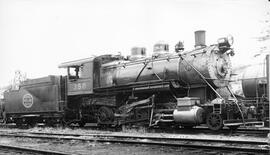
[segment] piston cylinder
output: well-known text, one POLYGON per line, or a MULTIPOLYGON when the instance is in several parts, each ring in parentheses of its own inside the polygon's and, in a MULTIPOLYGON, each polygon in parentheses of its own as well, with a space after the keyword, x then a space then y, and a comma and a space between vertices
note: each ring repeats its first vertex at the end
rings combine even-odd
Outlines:
POLYGON ((194 125, 201 124, 203 121, 203 117, 204 109, 200 107, 196 106, 192 106, 189 110, 185 110, 181 111, 177 109, 173 111, 173 117, 175 122, 181 124, 190 124, 194 125))

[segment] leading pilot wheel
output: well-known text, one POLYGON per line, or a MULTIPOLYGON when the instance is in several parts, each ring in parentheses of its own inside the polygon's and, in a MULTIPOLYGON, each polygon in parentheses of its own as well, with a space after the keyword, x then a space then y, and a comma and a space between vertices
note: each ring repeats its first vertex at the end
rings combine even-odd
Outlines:
POLYGON ((207 125, 209 129, 216 131, 221 129, 223 126, 223 120, 220 114, 212 113, 211 113, 207 116, 206 121, 207 125))

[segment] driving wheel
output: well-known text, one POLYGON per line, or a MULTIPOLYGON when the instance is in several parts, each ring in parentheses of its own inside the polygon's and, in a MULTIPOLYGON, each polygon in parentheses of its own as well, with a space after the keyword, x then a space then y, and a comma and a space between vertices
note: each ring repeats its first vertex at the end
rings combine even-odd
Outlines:
POLYGON ((99 108, 98 113, 98 121, 101 123, 112 122, 114 118, 114 114, 112 110, 113 109, 111 109, 107 107, 103 106, 104 107, 99 108))
POLYGON ((223 120, 220 114, 212 113, 211 113, 207 116, 206 121, 207 125, 209 129, 214 130, 216 131, 221 129, 223 126, 223 120))

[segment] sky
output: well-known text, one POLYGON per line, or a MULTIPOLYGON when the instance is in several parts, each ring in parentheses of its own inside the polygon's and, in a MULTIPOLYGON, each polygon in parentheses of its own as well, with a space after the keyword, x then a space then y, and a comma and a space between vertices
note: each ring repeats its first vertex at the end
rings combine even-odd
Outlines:
POLYGON ((267 45, 269 50, 270 41, 264 42, 258 42, 255 38, 260 35, 265 26, 264 21, 270 9, 270 2, 266 0, 153 0, 42 0, 0 0, 0 87, 8 85, 14 76, 16 70, 20 70, 24 73, 26 73, 28 78, 35 78, 50 75, 66 74, 64 70, 58 68, 58 65, 63 62, 105 54, 116 54, 120 52, 124 55, 129 55, 132 47, 137 46, 146 47, 148 55, 151 55, 155 42, 162 41, 168 42, 172 51, 178 41, 184 41, 185 49, 190 50, 194 49, 194 31, 199 30, 206 30, 206 45, 215 44, 218 38, 226 36, 230 34, 234 37, 234 47, 236 55, 234 56, 233 61, 236 65, 245 64, 254 55, 258 52, 261 46, 267 45))

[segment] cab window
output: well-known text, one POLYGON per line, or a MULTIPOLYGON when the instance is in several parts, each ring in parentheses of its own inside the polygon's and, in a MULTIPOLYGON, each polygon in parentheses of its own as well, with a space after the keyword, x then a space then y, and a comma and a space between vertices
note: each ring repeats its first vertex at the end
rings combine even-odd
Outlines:
POLYGON ((76 79, 80 78, 80 73, 81 75, 80 71, 81 72, 80 66, 76 66, 74 67, 68 67, 68 75, 69 79, 76 79))

